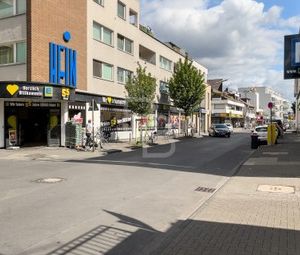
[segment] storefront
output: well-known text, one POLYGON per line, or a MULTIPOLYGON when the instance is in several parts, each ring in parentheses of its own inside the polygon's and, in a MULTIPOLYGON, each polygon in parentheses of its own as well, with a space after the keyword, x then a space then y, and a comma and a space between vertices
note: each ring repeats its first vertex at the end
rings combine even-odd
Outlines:
POLYGON ((84 127, 86 122, 86 102, 80 102, 76 101, 74 102, 69 102, 68 104, 68 108, 69 112, 68 114, 69 120, 74 120, 75 122, 79 122, 83 124, 84 127))
POLYGON ((241 124, 244 120, 244 116, 241 114, 223 113, 215 113, 213 114, 212 115, 212 123, 216 124, 219 123, 230 123, 235 127, 240 127, 241 124))
POLYGON ((174 129, 176 133, 180 131, 178 130, 184 130, 184 122, 185 118, 184 114, 180 114, 180 111, 175 107, 168 105, 162 104, 158 104, 157 107, 157 128, 160 134, 160 130, 163 134, 166 130, 170 129, 174 129))
POLYGON ((68 88, 63 86, 50 84, 33 83, 25 82, 9 82, 0 84, 0 120, 2 128, 0 129, 1 137, 0 147, 21 146, 38 146, 42 145, 47 146, 61 146, 62 127, 61 123, 64 123, 64 119, 66 114, 68 101, 72 100, 74 96, 74 89, 68 88))
POLYGON ((101 108, 100 111, 100 125, 102 130, 111 133, 111 140, 127 140, 131 138, 132 132, 132 113, 126 106, 126 100, 124 99, 105 96, 101 96, 100 99, 101 108))

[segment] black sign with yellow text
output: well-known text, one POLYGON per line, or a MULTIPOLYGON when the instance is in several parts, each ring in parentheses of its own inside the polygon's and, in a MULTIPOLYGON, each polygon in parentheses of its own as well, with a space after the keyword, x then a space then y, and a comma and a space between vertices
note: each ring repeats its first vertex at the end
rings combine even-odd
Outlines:
POLYGON ((12 82, 0 82, 0 98, 10 98, 15 99, 19 98, 26 99, 24 98, 33 99, 39 99, 56 100, 74 100, 75 94, 75 89, 68 88, 61 86, 53 86, 50 84, 42 84, 38 83, 22 82, 14 81, 12 82))

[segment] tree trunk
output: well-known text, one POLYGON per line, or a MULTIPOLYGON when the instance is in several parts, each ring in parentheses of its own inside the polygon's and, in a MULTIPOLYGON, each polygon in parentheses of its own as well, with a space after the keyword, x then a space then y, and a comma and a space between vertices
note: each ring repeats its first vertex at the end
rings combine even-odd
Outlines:
POLYGON ((189 121, 189 116, 187 115, 185 115, 185 136, 189 136, 188 127, 189 129, 189 123, 188 125, 189 121))

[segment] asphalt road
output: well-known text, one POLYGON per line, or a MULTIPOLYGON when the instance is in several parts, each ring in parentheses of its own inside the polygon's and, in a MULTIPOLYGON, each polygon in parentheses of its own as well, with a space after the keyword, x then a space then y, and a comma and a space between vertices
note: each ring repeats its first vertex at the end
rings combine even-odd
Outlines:
POLYGON ((176 143, 174 148, 170 145, 156 146, 152 147, 146 151, 139 149, 132 152, 110 154, 104 157, 97 157, 82 161, 55 162, 7 160, 0 160, 0 255, 73 254, 131 254, 146 254, 159 243, 161 234, 178 225, 180 221, 186 219, 213 194, 212 191, 223 185, 234 172, 242 161, 246 160, 251 153, 249 134, 235 134, 230 138, 220 138, 184 139, 176 143), (59 177, 64 178, 63 182, 48 184, 35 182, 35 180, 49 177, 59 177), (199 187, 206 188, 207 192, 199 191, 199 187))

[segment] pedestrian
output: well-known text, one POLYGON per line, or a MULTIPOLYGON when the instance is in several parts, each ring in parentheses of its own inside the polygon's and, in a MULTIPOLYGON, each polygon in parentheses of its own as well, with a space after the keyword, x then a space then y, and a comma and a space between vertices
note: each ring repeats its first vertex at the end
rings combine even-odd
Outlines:
POLYGON ((92 129, 92 125, 91 120, 88 120, 88 122, 86 126, 86 142, 85 146, 87 146, 91 144, 91 139, 92 129))

